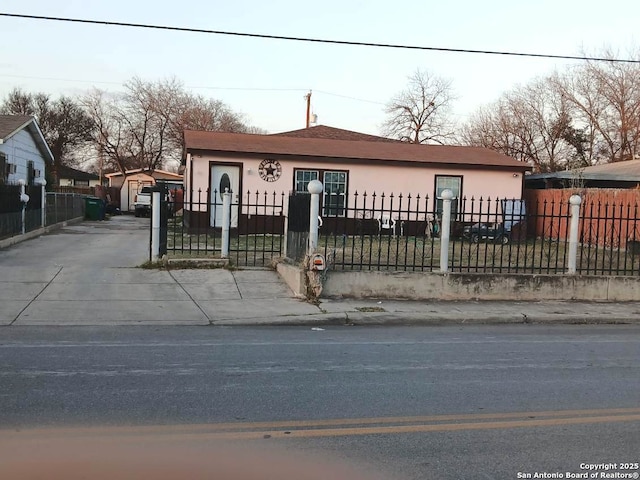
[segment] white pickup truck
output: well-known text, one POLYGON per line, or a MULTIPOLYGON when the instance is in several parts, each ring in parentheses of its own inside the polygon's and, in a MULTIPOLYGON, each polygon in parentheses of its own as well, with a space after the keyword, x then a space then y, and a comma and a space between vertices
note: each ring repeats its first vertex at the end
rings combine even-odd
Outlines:
POLYGON ((136 195, 134 201, 134 214, 136 217, 145 216, 149 216, 151 212, 152 197, 151 199, 152 192, 151 187, 145 186, 136 195))

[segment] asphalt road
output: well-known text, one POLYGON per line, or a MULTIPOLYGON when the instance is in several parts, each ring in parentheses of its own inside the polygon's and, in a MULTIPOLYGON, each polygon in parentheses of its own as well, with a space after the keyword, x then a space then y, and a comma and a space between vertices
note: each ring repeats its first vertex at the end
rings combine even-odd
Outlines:
POLYGON ((273 447, 345 462, 365 471, 397 479, 519 478, 518 473, 586 472, 580 464, 640 462, 640 328, 636 326, 522 326, 408 327, 333 327, 318 331, 303 327, 263 328, 178 327, 60 328, 14 327, 0 330, 0 440, 47 437, 43 431, 58 439, 84 431, 100 437, 110 425, 109 435, 143 439, 169 438, 201 448, 218 443, 273 447))

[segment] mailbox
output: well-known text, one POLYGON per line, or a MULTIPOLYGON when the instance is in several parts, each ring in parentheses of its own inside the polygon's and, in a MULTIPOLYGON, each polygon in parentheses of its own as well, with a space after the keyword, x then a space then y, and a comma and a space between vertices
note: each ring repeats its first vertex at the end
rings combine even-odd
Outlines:
POLYGON ((320 254, 314 254, 311 258, 310 264, 311 270, 318 271, 323 271, 325 268, 325 261, 324 257, 320 254))

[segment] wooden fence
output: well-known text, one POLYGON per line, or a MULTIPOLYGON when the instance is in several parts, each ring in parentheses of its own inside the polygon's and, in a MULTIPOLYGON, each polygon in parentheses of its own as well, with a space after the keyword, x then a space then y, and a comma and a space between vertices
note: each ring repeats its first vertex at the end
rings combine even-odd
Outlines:
POLYGON ((640 240, 640 189, 547 189, 545 190, 525 190, 524 196, 528 211, 537 211, 543 215, 529 217, 528 228, 538 237, 564 240, 568 238, 568 222, 557 221, 558 217, 569 216, 569 198, 576 193, 581 198, 579 238, 581 242, 595 245, 625 248, 629 242, 635 247, 640 240))

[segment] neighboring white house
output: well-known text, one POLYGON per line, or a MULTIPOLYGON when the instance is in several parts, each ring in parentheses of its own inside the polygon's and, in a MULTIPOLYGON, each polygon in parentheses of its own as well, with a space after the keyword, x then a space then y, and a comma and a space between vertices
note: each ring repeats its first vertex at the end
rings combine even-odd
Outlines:
POLYGON ((22 179, 29 185, 34 185, 45 179, 45 170, 53 164, 54 158, 34 117, 21 115, 0 115, 0 183, 16 184, 22 179))
POLYGON ((126 170, 126 176, 119 172, 110 173, 105 175, 109 182, 109 186, 120 188, 120 207, 122 211, 134 211, 135 195, 145 186, 155 185, 157 180, 166 182, 170 188, 181 188, 183 181, 183 175, 161 170, 155 170, 151 171, 142 169, 126 170))

